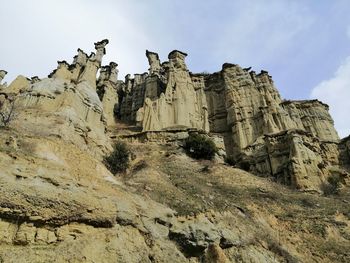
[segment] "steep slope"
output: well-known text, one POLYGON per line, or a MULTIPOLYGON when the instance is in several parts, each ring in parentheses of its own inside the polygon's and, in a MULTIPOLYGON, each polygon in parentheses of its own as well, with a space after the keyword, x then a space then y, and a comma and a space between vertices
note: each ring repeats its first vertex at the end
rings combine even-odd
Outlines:
MULTIPOLYGON (((3 130, 1 134, 1 196, 0 201, 1 233, 0 257, 4 262, 199 262, 218 253, 229 262, 347 262, 350 257, 348 253, 350 231, 349 189, 345 189, 339 197, 324 197, 291 190, 263 178, 259 178, 239 169, 211 161, 195 161, 186 156, 177 144, 167 143, 163 145, 133 142, 130 146, 134 155, 132 168, 125 174, 114 177, 94 157, 75 146, 53 136, 35 136, 14 130, 3 130)), ((203 262, 226 262, 212 260, 203 262)))

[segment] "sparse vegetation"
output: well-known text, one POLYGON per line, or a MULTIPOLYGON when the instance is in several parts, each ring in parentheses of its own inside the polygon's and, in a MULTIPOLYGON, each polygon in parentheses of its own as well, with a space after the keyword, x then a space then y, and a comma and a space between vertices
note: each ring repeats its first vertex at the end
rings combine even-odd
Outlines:
POLYGON ((130 152, 128 147, 126 143, 122 141, 119 141, 114 145, 114 149, 110 156, 106 157, 105 157, 104 161, 107 168, 114 174, 122 172, 125 172, 129 166, 129 160, 130 152))
POLYGON ((324 182, 321 186, 322 192, 323 190, 324 195, 335 195, 339 194, 342 182, 341 183, 342 179, 341 176, 338 174, 333 174, 327 178, 327 182, 324 182))
POLYGON ((249 171, 250 169, 250 165, 249 161, 245 160, 241 161, 239 163, 239 168, 245 171, 249 171))
POLYGON ((213 159, 218 150, 214 142, 208 138, 203 135, 197 134, 190 134, 190 135, 185 141, 184 146, 183 146, 187 154, 191 157, 197 159, 205 159, 209 160, 213 159))
POLYGON ((0 101, 0 127, 7 127, 10 123, 10 122, 14 120, 16 116, 16 110, 15 99, 9 99, 7 104, 5 101, 0 101))
POLYGON ((225 163, 226 163, 231 166, 235 166, 236 164, 236 162, 234 158, 232 157, 234 156, 226 156, 225 159, 225 163))

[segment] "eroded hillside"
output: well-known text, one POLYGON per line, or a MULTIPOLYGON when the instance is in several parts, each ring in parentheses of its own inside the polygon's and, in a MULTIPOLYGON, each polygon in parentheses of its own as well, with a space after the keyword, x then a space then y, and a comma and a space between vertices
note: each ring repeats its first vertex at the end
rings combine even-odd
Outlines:
MULTIPOLYGON (((267 72, 256 74, 233 64, 225 64, 221 72, 207 75, 189 73, 184 61, 186 54, 176 50, 169 54, 169 61, 162 63, 154 52, 146 52, 151 67, 149 74, 135 75, 134 80, 127 76, 125 82, 117 80, 117 63, 102 67, 102 60, 108 40, 95 43, 96 52, 88 56, 80 48, 72 64, 60 61, 57 69, 44 79, 19 77, 8 86, 0 86, 0 106, 9 121, 0 120, 0 262, 199 262, 212 263, 237 262, 350 262, 350 244, 349 137, 339 141, 326 106, 319 101, 283 102, 267 72), (193 133, 201 133, 215 142, 219 150, 213 160, 195 160, 187 156, 183 148, 183 141, 193 133), (120 140, 126 142, 131 154, 131 165, 125 173, 113 174, 107 169, 103 158, 111 153, 114 143, 120 140), (339 178, 337 191, 327 195, 323 188, 332 176, 339 178), (233 167, 224 162, 225 157, 232 159, 233 167)), ((6 72, 1 71, 1 81, 6 72)))

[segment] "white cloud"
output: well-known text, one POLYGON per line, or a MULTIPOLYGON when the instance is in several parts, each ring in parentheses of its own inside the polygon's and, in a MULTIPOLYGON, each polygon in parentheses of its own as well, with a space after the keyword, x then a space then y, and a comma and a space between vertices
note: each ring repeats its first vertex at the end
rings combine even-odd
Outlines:
POLYGON ((350 55, 345 61, 337 70, 332 78, 325 80, 320 83, 314 88, 312 89, 311 96, 312 98, 316 98, 326 103, 330 106, 330 112, 335 122, 335 126, 341 138, 350 135, 350 124, 349 120, 350 106, 350 55))
POLYGON ((260 64, 269 60, 277 58, 280 53, 294 45, 297 37, 308 29, 314 23, 314 18, 311 12, 305 7, 304 3, 293 2, 289 1, 271 1, 267 4, 262 1, 239 1, 236 8, 240 11, 226 24, 221 36, 218 40, 218 49, 228 57, 227 59, 233 58, 239 61, 243 61, 248 59, 255 64, 260 64))

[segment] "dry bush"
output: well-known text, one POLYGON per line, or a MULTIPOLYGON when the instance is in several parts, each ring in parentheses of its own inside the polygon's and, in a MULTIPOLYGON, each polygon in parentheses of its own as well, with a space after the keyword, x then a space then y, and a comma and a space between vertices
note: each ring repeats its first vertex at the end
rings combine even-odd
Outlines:
POLYGON ((183 146, 187 154, 191 157, 197 159, 203 159, 212 160, 217 152, 218 151, 216 146, 214 142, 208 138, 203 135, 195 134, 190 134, 190 135, 185 141, 183 146))
POLYGON ((339 194, 342 183, 342 179, 340 175, 338 174, 333 174, 327 178, 327 182, 325 182, 321 185, 321 189, 326 196, 331 195, 335 195, 339 194))
POLYGON ((17 109, 16 100, 14 99, 8 99, 8 103, 5 102, 7 101, 0 101, 0 127, 7 127, 17 116, 17 109))
POLYGON ((114 174, 122 172, 125 172, 129 167, 130 151, 126 143, 121 141, 119 141, 114 145, 114 149, 112 153, 108 156, 104 158, 104 162, 107 168, 114 174))

